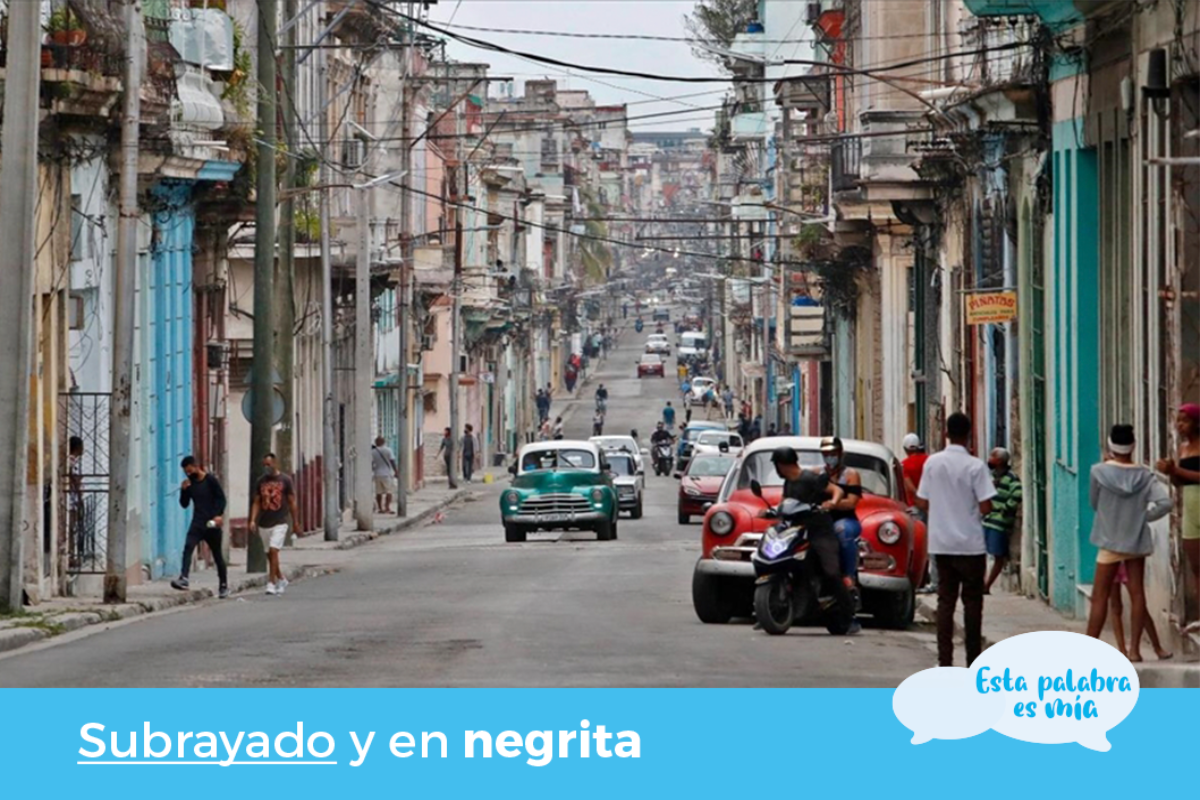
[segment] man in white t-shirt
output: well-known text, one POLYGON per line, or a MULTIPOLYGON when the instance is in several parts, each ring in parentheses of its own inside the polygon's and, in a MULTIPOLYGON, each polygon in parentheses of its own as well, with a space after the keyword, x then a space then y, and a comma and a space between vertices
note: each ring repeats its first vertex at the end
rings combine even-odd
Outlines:
POLYGON ((991 499, 996 493, 987 464, 969 453, 966 446, 971 435, 971 420, 963 413, 954 413, 947 419, 946 434, 949 444, 944 450, 929 457, 925 464, 916 498, 916 505, 927 514, 928 552, 936 561, 938 580, 937 638, 939 666, 953 666, 953 619, 960 592, 963 601, 966 660, 968 668, 982 650, 981 631, 986 570, 986 544, 982 520, 992 509, 991 499))

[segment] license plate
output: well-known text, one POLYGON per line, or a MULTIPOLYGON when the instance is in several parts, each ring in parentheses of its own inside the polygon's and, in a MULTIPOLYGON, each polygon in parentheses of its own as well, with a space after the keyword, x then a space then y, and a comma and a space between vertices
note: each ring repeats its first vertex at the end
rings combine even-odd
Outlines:
POLYGON ((548 522, 546 523, 573 521, 574 514, 566 513, 550 513, 546 514, 539 514, 537 518, 539 522, 548 522))

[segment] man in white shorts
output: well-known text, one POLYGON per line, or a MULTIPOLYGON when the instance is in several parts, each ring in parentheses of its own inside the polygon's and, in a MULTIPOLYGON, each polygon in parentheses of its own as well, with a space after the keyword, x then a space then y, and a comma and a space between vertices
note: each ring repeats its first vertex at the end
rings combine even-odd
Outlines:
POLYGON ((291 479, 276 470, 274 453, 269 453, 263 458, 264 474, 256 484, 251 510, 251 535, 261 533, 267 538, 269 571, 266 594, 283 594, 288 584, 280 566, 280 552, 284 545, 289 526, 289 516, 292 526, 296 525, 299 519, 295 496, 291 479))

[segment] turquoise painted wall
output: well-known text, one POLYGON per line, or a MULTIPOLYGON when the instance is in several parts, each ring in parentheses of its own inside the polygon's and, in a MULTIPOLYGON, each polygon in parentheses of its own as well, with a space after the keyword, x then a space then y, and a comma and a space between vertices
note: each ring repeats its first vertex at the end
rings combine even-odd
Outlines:
POLYGON ((1052 605, 1063 610, 1076 611, 1082 601, 1076 585, 1091 582, 1094 571, 1095 549, 1088 540, 1092 519, 1088 496, 1088 476, 1091 465, 1100 459, 1099 403, 1099 357, 1098 238, 1099 210, 1097 160, 1094 149, 1084 147, 1080 118, 1055 124, 1052 134, 1054 197, 1053 256, 1047 280, 1047 346, 1053 352, 1048 384, 1052 417, 1049 428, 1051 465, 1051 557, 1052 605))

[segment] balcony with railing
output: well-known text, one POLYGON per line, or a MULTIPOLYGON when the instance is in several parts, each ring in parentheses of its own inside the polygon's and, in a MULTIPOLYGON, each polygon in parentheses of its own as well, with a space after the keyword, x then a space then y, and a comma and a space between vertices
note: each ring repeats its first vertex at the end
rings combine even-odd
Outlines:
POLYGON ((858 136, 848 136, 832 142, 830 148, 831 182, 834 191, 849 191, 857 188, 862 175, 862 138, 858 136))

